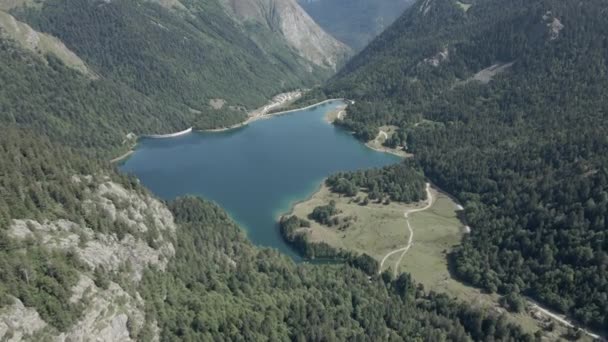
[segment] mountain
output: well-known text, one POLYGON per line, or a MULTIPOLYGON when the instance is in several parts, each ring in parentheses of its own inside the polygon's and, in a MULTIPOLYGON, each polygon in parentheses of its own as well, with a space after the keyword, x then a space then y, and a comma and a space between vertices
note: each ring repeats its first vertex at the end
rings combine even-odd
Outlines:
POLYGON ((210 202, 189 197, 163 202, 154 197, 133 178, 119 173, 107 160, 109 156, 132 145, 133 133, 164 132, 195 125, 212 128, 242 119, 244 112, 237 107, 253 107, 275 92, 320 81, 331 72, 331 54, 319 60, 323 67, 306 59, 269 27, 233 17, 222 4, 211 1, 175 1, 18 0, 0 1, 0 173, 0 340, 60 341, 73 340, 127 341, 228 340, 404 340, 413 338, 423 340, 533 340, 503 317, 472 308, 442 295, 424 291, 406 273, 393 280, 392 274, 366 274, 360 265, 375 266, 363 255, 338 265, 297 264, 273 250, 254 247, 225 211, 210 202), (216 109, 207 102, 217 99, 227 100, 226 108, 216 109))
POLYGON ((388 143, 407 147, 433 183, 452 194, 464 204, 466 221, 472 228, 450 259, 458 277, 490 292, 529 296, 573 317, 582 324, 602 330, 608 326, 608 162, 606 157, 608 126, 608 103, 602 95, 608 91, 608 26, 605 1, 568 2, 553 0, 515 1, 481 0, 464 2, 449 0, 421 0, 404 13, 392 26, 345 66, 326 86, 308 97, 346 97, 356 101, 341 124, 353 130, 363 141, 376 136, 380 125, 397 125, 401 133, 388 143))
POLYGON ((254 247, 226 212, 212 203, 193 197, 179 198, 168 203, 156 199, 134 179, 118 173, 105 162, 83 157, 77 150, 53 143, 43 135, 12 126, 2 126, 0 139, 0 340, 48 341, 85 340, 111 341, 306 340, 407 340, 413 336, 421 340, 499 340, 532 341, 532 337, 496 314, 466 306, 444 295, 427 293, 405 273, 394 279, 389 271, 378 277, 375 268, 370 275, 358 268, 359 257, 351 263, 328 265, 299 264, 274 250, 254 247))
POLYGON ((221 0, 226 7, 245 25, 253 28, 261 26, 274 32, 280 32, 289 45, 301 56, 318 66, 335 69, 347 58, 350 52, 349 48, 326 33, 317 24, 298 4, 295 0, 221 0))
POLYGON ((1 90, 6 94, 0 99, 7 108, 0 116, 2 122, 34 127, 66 143, 101 151, 114 153, 129 148, 131 134, 164 133, 181 130, 189 127, 212 128, 228 126, 244 120, 248 109, 258 108, 278 92, 315 85, 328 77, 348 52, 347 48, 323 32, 297 7, 275 7, 272 11, 279 18, 291 18, 306 24, 284 33, 273 26, 249 23, 215 0, 189 2, 169 1, 153 1, 49 0, 38 2, 21 1, 3 2, 0 14, 1 43, 4 47, 2 82, 12 86, 1 90), (26 107, 22 104, 23 93, 32 98, 26 107), (311 31, 315 37, 304 39, 311 31), (294 40, 302 43, 297 49, 294 40), (67 136, 81 136, 72 140, 67 136), (76 126, 74 120, 83 121, 76 126))
POLYGON ((388 27, 403 13, 405 9, 413 4, 415 0, 298 0, 299 3, 308 13, 323 29, 356 51, 360 51, 374 38, 388 27))

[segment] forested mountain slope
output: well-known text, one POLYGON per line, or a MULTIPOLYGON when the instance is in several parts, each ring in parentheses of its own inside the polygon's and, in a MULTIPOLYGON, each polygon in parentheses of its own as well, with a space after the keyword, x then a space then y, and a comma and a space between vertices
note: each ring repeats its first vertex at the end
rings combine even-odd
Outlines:
POLYGON ((271 32, 279 32, 290 47, 296 50, 299 55, 318 66, 335 69, 343 63, 350 53, 350 49, 324 31, 298 4, 295 0, 220 0, 233 15, 249 29, 253 32, 263 31, 265 29, 271 32))
MULTIPOLYGON (((222 5, 215 0, 205 0, 170 6, 170 2, 137 1, 57 0, 43 1, 41 6, 13 10, 19 17, 41 31, 52 33, 104 75, 123 82, 147 95, 162 97, 164 101, 180 101, 196 109, 205 107, 209 98, 223 98, 228 94, 233 94, 234 99, 226 98, 230 104, 248 106, 257 105, 262 94, 266 97, 276 94, 282 87, 299 86, 304 82, 318 81, 322 75, 330 72, 306 60, 289 46, 282 35, 265 27, 245 27, 239 24, 222 5), (264 91, 244 91, 256 87, 264 91)), ((329 50, 328 55, 338 55, 345 51, 329 50)))
POLYGON ((362 50, 370 41, 393 23, 404 11, 408 7, 415 2, 412 0, 298 0, 301 6, 318 22, 320 26, 339 40, 345 43, 356 51, 362 50))
MULTIPOLYGON (((238 82, 222 97, 246 106, 289 84, 278 85, 270 81, 292 69, 269 69, 259 60, 239 50, 230 50, 230 39, 245 44, 238 35, 224 41, 215 53, 227 57, 200 64, 201 73, 192 76, 197 45, 186 31, 197 25, 196 17, 186 25, 159 5, 137 2, 67 2, 50 0, 27 9, 14 9, 12 13, 35 30, 3 13, 0 40, 0 318, 0 340, 62 341, 95 339, 104 341, 159 340, 319 340, 323 338, 338 340, 471 340, 494 339, 533 340, 503 318, 471 308, 441 295, 426 293, 405 274, 394 280, 389 274, 370 277, 360 269, 347 265, 299 265, 274 251, 254 247, 222 209, 201 199, 185 198, 166 204, 153 197, 134 179, 118 174, 105 160, 107 155, 130 144, 122 139, 131 131, 135 133, 178 129, 197 121, 204 127, 239 119, 235 113, 217 113, 205 108, 194 109, 215 94, 212 82, 197 96, 184 85, 198 82, 198 77, 224 77, 242 82, 267 81, 239 94, 238 82), (167 20, 154 22, 189 39, 193 47, 171 52, 162 44, 179 44, 145 23, 144 17, 167 20), (237 69, 230 53, 243 57, 237 69)), ((219 29, 206 32, 211 36, 231 33, 219 29)), ((291 74, 295 83, 303 82, 291 74)))
POLYGON ((426 293, 405 274, 394 280, 388 273, 371 279, 360 270, 347 265, 299 265, 275 251, 253 247, 223 210, 212 204, 196 198, 179 199, 167 205, 154 198, 133 179, 118 175, 103 163, 83 159, 77 152, 55 144, 37 134, 9 126, 3 126, 0 143, 0 339, 33 340, 86 340, 94 337, 102 341, 161 340, 320 340, 325 338, 337 340, 408 340, 412 338, 424 340, 534 340, 503 318, 475 310, 441 295, 426 293))
POLYGON ((421 0, 409 9, 396 23, 349 63, 324 90, 310 96, 342 96, 355 99, 343 123, 363 139, 376 136, 378 125, 400 125, 406 139, 392 142, 406 145, 432 181, 465 203, 466 218, 472 230, 452 257, 457 274, 465 280, 492 292, 523 293, 574 317, 584 324, 603 330, 608 326, 608 173, 608 103, 603 95, 608 91, 608 34, 607 7, 604 1, 517 0, 513 1, 478 0, 465 3, 451 0, 421 0))
MULTIPOLYGON (((335 64, 316 63, 291 46, 283 34, 265 26, 243 23, 216 0, 204 0, 191 2, 167 1, 147 1, 49 0, 40 2, 20 1, 2 2, 0 16, 0 82, 6 86, 2 88, 0 121, 38 129, 57 141, 96 152, 110 153, 125 149, 131 143, 129 133, 167 133, 191 127, 210 128, 232 125, 245 119, 247 110, 259 107, 277 93, 318 83, 334 72, 335 64)), ((348 49, 319 29, 317 33, 325 39, 324 58, 337 64, 347 53, 348 49)))

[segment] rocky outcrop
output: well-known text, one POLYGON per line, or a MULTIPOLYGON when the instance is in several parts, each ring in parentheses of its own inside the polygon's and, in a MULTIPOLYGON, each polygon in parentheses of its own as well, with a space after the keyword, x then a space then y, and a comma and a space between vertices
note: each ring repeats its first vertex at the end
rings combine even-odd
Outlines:
POLYGON ((543 14, 543 19, 545 22, 548 29, 549 40, 553 41, 559 38, 560 33, 565 27, 560 20, 556 17, 554 17, 551 11, 548 11, 544 16, 543 14))
POLYGON ((419 12, 423 15, 427 15, 429 12, 432 6, 433 5, 432 0, 424 0, 421 4, 419 8, 419 12))
POLYGON ((305 12, 295 0, 221 0, 228 11, 233 17, 242 22, 255 22, 266 26, 281 33, 287 43, 302 57, 318 66, 334 69, 338 66, 339 62, 350 54, 350 50, 347 46, 333 38, 317 25, 315 21, 305 12))
POLYGON ((443 50, 438 52, 438 53, 431 57, 424 59, 424 63, 425 63, 434 67, 437 67, 445 61, 449 60, 449 51, 447 47, 446 46, 443 50))
MULTIPOLYGON (((14 304, 0 310, 0 340, 10 340, 35 339, 40 336, 56 341, 87 341, 94 335, 96 341, 131 341, 146 325, 144 301, 131 285, 128 290, 117 283, 108 279, 106 285, 99 285, 94 281, 95 271, 100 269, 109 274, 119 274, 128 284, 135 285, 141 280, 144 270, 150 266, 163 271, 169 259, 176 253, 171 241, 176 229, 172 214, 161 202, 145 193, 127 189, 107 178, 101 182, 90 176, 73 176, 72 181, 76 183, 88 183, 90 189, 81 204, 87 214, 106 218, 115 225, 124 226, 127 232, 119 236, 115 233, 102 233, 84 225, 64 219, 40 221, 32 220, 14 220, 7 232, 9 237, 19 240, 33 241, 48 248, 72 252, 89 268, 89 272, 79 271, 79 281, 71 290, 70 302, 83 304, 84 310, 78 321, 66 331, 58 332, 43 321, 35 309, 26 307, 16 298, 14 304)), ((149 321, 145 328, 151 327, 158 339, 158 329, 149 321)))
POLYGON ((84 341, 94 336, 97 341, 132 341, 134 336, 142 329, 145 320, 144 303, 140 296, 132 296, 115 283, 111 282, 106 290, 96 286, 92 279, 83 275, 73 290, 73 301, 85 301, 87 305, 84 316, 68 332, 60 334, 55 340, 60 341, 84 341))
POLYGON ((98 288, 92 279, 86 276, 82 275, 78 283, 73 289, 72 302, 86 303, 86 308, 82 318, 66 332, 58 333, 44 322, 33 308, 26 308, 21 301, 14 298, 14 304, 0 311, 0 339, 9 341, 36 340, 40 337, 44 336, 46 340, 61 342, 74 341, 133 341, 132 336, 136 336, 144 327, 145 317, 143 299, 137 295, 132 296, 115 283, 111 281, 106 289, 98 288))
POLYGON ((66 65, 92 78, 97 77, 77 55, 65 46, 63 42, 56 38, 47 34, 36 31, 28 25, 15 19, 12 15, 0 10, 0 35, 8 38, 20 45, 22 47, 41 56, 51 54, 58 58, 66 65))
POLYGON ((38 331, 46 327, 47 325, 40 317, 38 313, 34 309, 25 307, 21 301, 13 297, 14 303, 10 306, 0 311, 0 340, 5 341, 20 341, 28 338, 38 331))

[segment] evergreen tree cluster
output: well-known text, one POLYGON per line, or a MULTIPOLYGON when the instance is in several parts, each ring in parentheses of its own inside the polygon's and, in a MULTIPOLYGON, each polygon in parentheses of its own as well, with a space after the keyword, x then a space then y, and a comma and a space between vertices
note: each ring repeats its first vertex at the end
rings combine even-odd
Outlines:
POLYGON ((397 125, 402 130, 406 145, 429 179, 464 203, 466 218, 472 229, 452 256, 457 275, 490 292, 525 294, 574 317, 583 324, 602 329, 608 326, 608 160, 605 152, 608 148, 608 104, 604 95, 608 90, 608 26, 605 3, 599 0, 580 2, 549 0, 517 1, 480 0, 466 2, 472 5, 467 11, 453 0, 419 1, 317 93, 324 97, 344 97, 356 100, 348 109, 345 124, 364 138, 381 125, 397 125), (483 68, 514 63, 486 84, 472 77, 483 68))
POLYGON ((362 189, 366 191, 370 199, 376 199, 381 200, 387 197, 391 200, 408 203, 421 201, 426 199, 425 180, 421 171, 416 167, 414 162, 408 160, 402 163, 388 166, 382 168, 358 171, 337 173, 329 177, 326 182, 333 192, 343 194, 351 197, 356 196, 358 192, 362 189))
MULTIPOLYGON (((149 319, 156 320, 161 328, 161 340, 285 340, 306 341, 329 340, 443 340, 465 341, 470 340, 535 340, 502 318, 457 303, 443 294, 427 293, 406 274, 394 280, 389 273, 369 279, 366 273, 346 264, 327 265, 295 264, 288 258, 270 249, 255 248, 246 239, 243 233, 228 217, 225 212, 214 205, 196 198, 187 197, 169 203, 180 227, 176 241, 177 256, 169 264, 166 272, 147 272, 141 291, 147 303, 149 319)), ((371 257, 361 256, 351 261, 359 268, 372 267, 378 263, 371 257)))

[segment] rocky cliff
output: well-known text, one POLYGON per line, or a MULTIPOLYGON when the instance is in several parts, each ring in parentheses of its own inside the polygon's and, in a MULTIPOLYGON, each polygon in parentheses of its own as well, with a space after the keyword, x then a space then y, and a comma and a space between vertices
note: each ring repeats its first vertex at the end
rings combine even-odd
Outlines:
POLYGON ((243 24, 255 24, 265 26, 276 32, 280 32, 290 46, 302 57, 318 66, 334 69, 352 52, 348 47, 325 32, 298 4, 295 0, 220 0, 231 15, 243 24))
MULTIPOLYGON (((81 265, 77 268, 76 280, 69 295, 69 304, 80 308, 78 317, 73 324, 64 331, 60 331, 44 320, 36 308, 26 305, 19 299, 12 297, 13 304, 0 309, 0 341, 34 340, 71 341, 82 341, 91 340, 93 336, 99 341, 132 341, 144 328, 151 329, 154 340, 159 339, 155 322, 146 322, 144 310, 145 304, 137 290, 137 286, 141 280, 144 270, 150 267, 163 271, 168 261, 175 253, 172 238, 176 229, 172 214, 161 202, 144 193, 129 190, 107 178, 99 184, 89 176, 73 176, 74 184, 84 184, 90 188, 81 202, 81 210, 88 216, 102 217, 114 225, 125 226, 126 234, 106 233, 94 230, 85 223, 63 219, 53 220, 13 220, 7 232, 9 238, 26 243, 41 246, 53 252, 70 253, 81 265)), ((22 272, 29 282, 35 281, 35 275, 24 268, 22 272)))

